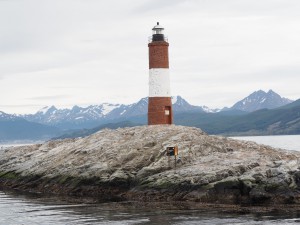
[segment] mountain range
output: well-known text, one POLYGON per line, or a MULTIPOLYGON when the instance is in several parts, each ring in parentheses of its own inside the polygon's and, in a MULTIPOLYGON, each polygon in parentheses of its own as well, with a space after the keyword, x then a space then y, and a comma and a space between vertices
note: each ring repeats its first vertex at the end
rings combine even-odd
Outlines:
MULTIPOLYGON (((105 103, 98 105, 92 105, 84 108, 84 107, 75 106, 70 109, 58 109, 54 106, 42 108, 38 113, 20 116, 29 121, 57 127, 65 130, 70 129, 92 128, 97 124, 102 124, 117 121, 127 120, 129 118, 145 115, 147 114, 148 98, 143 98, 135 103, 129 105, 105 103)), ((260 90, 251 94, 242 100, 238 102, 229 108, 217 109, 211 109, 205 106, 195 106, 190 104, 180 96, 172 97, 173 109, 174 113, 191 112, 197 112, 216 113, 222 111, 230 111, 231 113, 239 111, 240 113, 245 112, 251 112, 265 108, 270 109, 282 106, 292 102, 290 99, 283 98, 272 90, 265 92, 260 90)))
MULTIPOLYGON (((146 124, 147 120, 147 116, 148 98, 143 98, 137 102, 129 105, 105 103, 86 107, 75 106, 70 109, 58 109, 54 106, 47 107, 43 108, 34 114, 16 115, 10 115, 0 111, 0 140, 23 139, 32 139, 47 138, 59 135, 76 133, 79 137, 78 132, 82 134, 88 134, 98 129, 106 127, 115 127, 117 123, 119 127, 124 126, 133 126, 139 124, 146 124), (14 127, 16 129, 11 131, 14 127)), ((186 100, 179 96, 172 97, 173 108, 175 124, 193 126, 197 126, 209 133, 218 134, 235 133, 233 132, 241 133, 245 132, 231 126, 238 121, 244 119, 243 116, 248 116, 261 110, 270 110, 279 108, 283 106, 291 104, 293 101, 282 97, 278 94, 271 90, 267 92, 260 90, 254 92, 229 108, 225 107, 222 109, 211 109, 205 106, 197 106, 189 104, 186 100), (231 121, 231 124, 227 124, 226 121, 231 121)))
MULTIPOLYGON (((147 114, 148 106, 148 98, 143 98, 135 103, 130 105, 118 104, 105 103, 98 105, 92 105, 84 108, 84 107, 75 106, 70 109, 58 109, 54 106, 44 108, 40 110, 35 114, 23 115, 21 117, 29 121, 57 127, 66 130, 70 129, 74 129, 91 128, 98 124, 101 124, 118 121, 122 121, 133 117, 144 116, 147 114)), ((190 104, 180 96, 175 96, 177 97, 172 97, 173 111, 178 113, 181 112, 213 112, 217 111, 204 106, 195 106, 190 104)))
POLYGON ((205 113, 184 113, 178 114, 175 118, 175 124, 189 126, 194 126, 200 128, 210 134, 229 136, 235 136, 278 135, 300 134, 300 99, 289 104, 273 109, 266 109, 266 108, 244 114, 228 114, 221 112, 213 114, 209 113, 203 114, 205 113))
POLYGON ((231 110, 239 110, 249 112, 251 112, 262 109, 272 109, 277 108, 290 103, 294 101, 291 100, 286 98, 281 97, 280 95, 276 93, 272 90, 270 90, 267 92, 265 92, 261 90, 254 92, 245 98, 240 101, 239 101, 231 107, 231 110))

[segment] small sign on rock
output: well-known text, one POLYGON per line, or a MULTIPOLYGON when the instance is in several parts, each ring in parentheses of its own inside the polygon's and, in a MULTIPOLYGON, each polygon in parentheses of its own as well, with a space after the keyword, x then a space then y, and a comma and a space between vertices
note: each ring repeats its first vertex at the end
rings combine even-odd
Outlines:
POLYGON ((178 147, 176 146, 172 147, 167 147, 166 152, 167 152, 167 156, 177 156, 178 154, 178 147))

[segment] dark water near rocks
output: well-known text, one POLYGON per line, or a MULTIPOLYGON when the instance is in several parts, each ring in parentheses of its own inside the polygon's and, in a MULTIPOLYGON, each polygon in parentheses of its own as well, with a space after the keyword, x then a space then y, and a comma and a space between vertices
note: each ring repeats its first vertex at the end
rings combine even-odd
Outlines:
POLYGON ((163 207, 157 206, 153 207, 141 206, 137 203, 130 202, 126 203, 113 203, 79 204, 69 203, 60 199, 14 193, 10 192, 8 193, 0 192, 0 225, 17 225, 21 224, 28 225, 72 225, 76 224, 85 225, 95 224, 104 225, 135 225, 139 224, 152 225, 156 224, 165 225, 169 224, 180 225, 195 225, 193 224, 210 225, 240 224, 255 225, 264 224, 269 225, 300 224, 300 211, 296 212, 270 212, 264 213, 260 211, 246 214, 227 212, 223 210, 209 209, 194 210, 192 209, 176 209, 176 205, 171 206, 165 205, 163 207))
MULTIPOLYGON (((269 212, 262 212, 259 208, 255 211, 251 213, 234 213, 219 209, 203 209, 199 210, 189 209, 178 209, 175 205, 154 206, 140 206, 139 203, 113 203, 81 204, 76 204, 57 198, 52 198, 35 195, 22 194, 13 192, 6 192, 0 191, 0 225, 76 225, 74 224, 87 225, 95 224, 104 225, 136 225, 140 224, 151 225, 157 224, 162 225, 220 225, 238 225, 242 224, 253 225, 273 225, 300 224, 300 211, 289 211, 288 207, 284 210, 280 210, 269 212)), ((260 143, 263 138, 264 145, 270 143, 275 147, 282 147, 282 142, 285 149, 299 150, 300 136, 296 135, 294 136, 269 136, 265 138, 257 137, 260 143), (273 140, 277 140, 279 146, 273 140)), ((255 141, 255 137, 249 139, 242 137, 238 139, 245 139, 255 141)))

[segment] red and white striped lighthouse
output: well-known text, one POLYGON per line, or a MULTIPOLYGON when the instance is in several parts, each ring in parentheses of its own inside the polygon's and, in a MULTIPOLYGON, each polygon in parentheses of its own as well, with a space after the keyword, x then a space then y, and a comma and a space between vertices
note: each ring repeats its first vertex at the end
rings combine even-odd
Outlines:
POLYGON ((150 39, 150 43, 148 44, 149 50, 149 92, 148 115, 148 125, 169 124, 173 124, 172 101, 171 102, 170 84, 169 65, 168 48, 169 44, 166 39, 164 35, 164 29, 157 21, 157 25, 152 28, 153 33, 150 39))

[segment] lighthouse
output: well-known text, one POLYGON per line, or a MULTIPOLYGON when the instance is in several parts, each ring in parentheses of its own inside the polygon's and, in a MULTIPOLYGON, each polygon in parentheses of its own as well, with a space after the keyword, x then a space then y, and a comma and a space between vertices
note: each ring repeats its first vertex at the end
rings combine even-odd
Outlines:
POLYGON ((171 96, 170 89, 169 61, 168 52, 169 42, 168 44, 167 39, 164 35, 164 28, 157 21, 157 25, 153 27, 152 32, 148 46, 149 48, 149 91, 148 114, 148 125, 171 124, 173 123, 173 117, 171 96))

